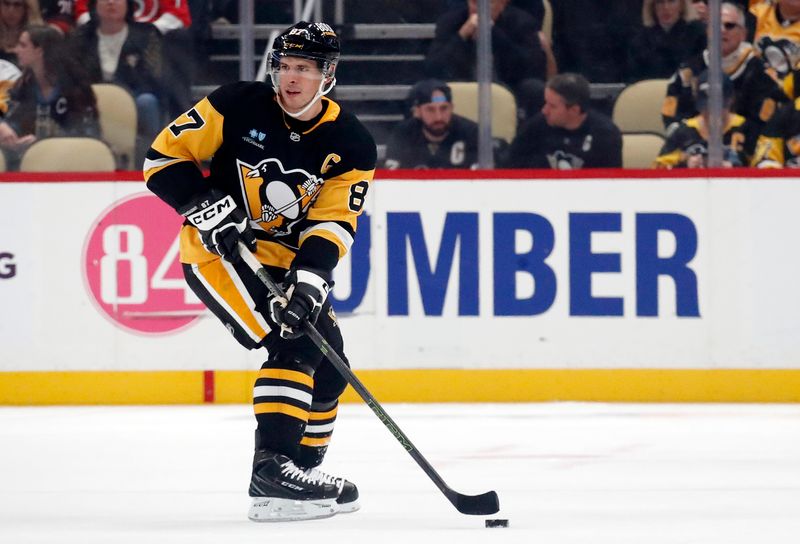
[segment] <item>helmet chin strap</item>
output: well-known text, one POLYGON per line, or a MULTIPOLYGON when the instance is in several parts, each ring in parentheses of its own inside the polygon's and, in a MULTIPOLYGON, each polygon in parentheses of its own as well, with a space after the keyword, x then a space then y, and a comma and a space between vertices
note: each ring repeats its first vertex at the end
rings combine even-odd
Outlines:
POLYGON ((276 93, 278 103, 286 114, 293 118, 298 118, 304 114, 323 96, 328 94, 336 84, 336 78, 334 77, 330 80, 330 84, 325 90, 326 78, 323 78, 320 82, 319 88, 312 99, 302 108, 298 111, 293 113, 289 111, 282 101, 280 92, 276 93))

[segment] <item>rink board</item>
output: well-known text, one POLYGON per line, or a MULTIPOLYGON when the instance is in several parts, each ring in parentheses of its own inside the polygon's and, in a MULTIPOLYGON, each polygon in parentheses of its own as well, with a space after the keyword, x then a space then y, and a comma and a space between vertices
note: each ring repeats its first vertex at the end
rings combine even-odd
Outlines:
MULTIPOLYGON (((795 311, 800 303, 800 258, 793 246, 800 224, 800 184, 787 174, 749 171, 713 172, 702 178, 642 171, 600 171, 560 174, 533 172, 380 172, 372 186, 352 254, 337 268, 333 293, 350 361, 378 398, 388 401, 510 401, 561 400, 797 402, 800 398, 800 342, 795 311)), ((175 236, 180 219, 150 194, 135 174, 61 176, 12 174, 0 181, 0 404, 24 404, 249 402, 253 376, 266 354, 242 350, 185 288, 177 260, 175 236)))

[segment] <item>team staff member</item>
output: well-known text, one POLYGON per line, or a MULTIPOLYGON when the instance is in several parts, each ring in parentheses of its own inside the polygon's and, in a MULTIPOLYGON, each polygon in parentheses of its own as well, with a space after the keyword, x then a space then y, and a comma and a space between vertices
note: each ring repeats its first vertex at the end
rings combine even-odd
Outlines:
POLYGON ((385 165, 388 169, 405 168, 473 168, 477 166, 478 128, 476 123, 453 113, 452 93, 450 87, 442 81, 432 79, 421 81, 415 84, 410 95, 413 117, 402 122, 393 130, 387 146, 385 165))
POLYGON ((611 167, 621 168, 622 164, 622 139, 620 131, 607 116, 589 109, 590 90, 588 81, 580 74, 564 73, 553 77, 547 83, 545 90, 545 103, 540 114, 536 115, 521 127, 509 150, 507 166, 511 168, 535 168, 568 169, 611 167))
POLYGON ((352 483, 317 470, 329 443, 344 381, 308 337, 299 332, 301 323, 307 318, 342 356, 343 340, 327 296, 333 268, 351 246, 375 166, 377 149, 370 135, 355 117, 324 96, 335 84, 334 74, 340 51, 338 37, 328 24, 299 22, 276 37, 271 62, 273 89, 261 82, 241 82, 222 86, 164 129, 149 149, 143 170, 149 188, 186 218, 180 237, 180 255, 187 283, 241 344, 250 349, 265 347, 269 353, 254 387, 254 407, 257 421, 256 446, 249 494, 254 499, 248 516, 255 521, 314 519, 357 509, 358 492, 352 483), (276 280, 284 282, 288 300, 275 300, 236 253, 241 239, 276 280), (211 158, 209 177, 204 178, 197 164, 211 158))

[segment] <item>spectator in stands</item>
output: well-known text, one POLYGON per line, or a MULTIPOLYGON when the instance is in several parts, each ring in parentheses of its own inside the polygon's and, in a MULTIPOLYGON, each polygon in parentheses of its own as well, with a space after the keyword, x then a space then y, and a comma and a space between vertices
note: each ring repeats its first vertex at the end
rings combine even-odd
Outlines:
POLYGON ((0 125, 0 146, 4 149, 11 164, 17 162, 21 153, 31 144, 40 139, 59 136, 82 136, 100 138, 100 131, 96 98, 88 80, 80 65, 64 46, 64 36, 57 30, 49 25, 28 25, 21 34, 15 52, 24 71, 10 91, 10 105, 8 113, 0 125))
POLYGON ((621 168, 622 164, 622 137, 620 131, 607 116, 589 109, 590 97, 589 83, 582 75, 564 72, 549 80, 545 89, 545 103, 540 114, 529 120, 519 131, 509 150, 507 166, 513 168, 535 168, 568 169, 611 167, 621 168))
POLYGON ((773 117, 763 128, 758 138, 755 153, 751 165, 761 168, 800 168, 800 98, 791 103, 782 105, 773 117))
POLYGON ((75 26, 75 0, 39 0, 41 11, 41 15, 44 22, 58 29, 66 36, 75 26))
POLYGON ((669 78, 678 68, 681 63, 701 53, 706 46, 706 32, 704 24, 697 20, 691 3, 687 0, 644 0, 642 11, 642 25, 635 33, 630 43, 628 75, 627 79, 632 82, 646 79, 669 78))
POLYGON ((555 0, 551 2, 553 13, 553 46, 559 69, 566 72, 580 73, 590 81, 596 83, 613 83, 625 81, 629 50, 632 33, 639 24, 642 8, 642 0, 616 0, 605 2, 594 0, 555 0))
POLYGON ((477 168, 478 124, 453 113, 452 93, 450 87, 442 81, 430 79, 417 82, 412 89, 410 95, 413 116, 397 125, 391 134, 386 153, 385 167, 390 169, 405 168, 477 168))
MULTIPOLYGON (((492 21, 491 36, 493 55, 493 65, 497 81, 506 85, 514 92, 522 118, 529 109, 537 110, 542 101, 544 80, 557 71, 549 43, 541 32, 541 20, 535 20, 529 13, 509 5, 509 0, 489 0, 492 21)), ((477 0, 466 0, 461 8, 448 11, 437 20, 434 40, 426 57, 426 73, 431 77, 453 81, 476 81, 476 42, 478 34, 477 0)))
MULTIPOLYGON (((187 2, 183 0, 137 0, 135 5, 138 9, 134 11, 134 17, 137 22, 146 22, 154 24, 164 36, 172 31, 189 28, 191 24, 190 14, 187 2)), ((75 11, 78 25, 86 24, 90 18, 90 0, 76 0, 75 11)))
POLYGON ((20 35, 27 24, 40 24, 42 20, 38 0, 0 0, 0 48, 0 58, 7 60, 17 64, 16 49, 20 35))
POLYGON ((795 69, 800 61, 800 0, 782 0, 778 2, 770 0, 753 4, 749 11, 756 17, 756 28, 754 42, 766 64, 773 70, 776 78, 782 81, 795 69))
POLYGON ((134 18, 135 0, 89 0, 90 21, 75 30, 70 39, 75 58, 81 58, 92 83, 113 83, 126 88, 134 97, 137 108, 138 128, 137 132, 142 145, 149 144, 162 127, 162 110, 160 103, 163 93, 161 86, 162 66, 162 46, 160 33, 153 24, 136 22, 134 18))
MULTIPOLYGON (((769 75, 763 62, 757 55, 751 43, 745 41, 746 33, 744 12, 738 5, 725 1, 721 6, 721 39, 722 69, 732 79, 734 94, 732 111, 746 117, 758 127, 768 121, 775 111, 777 104, 787 100, 783 91, 773 78, 769 75)), ((702 54, 682 64, 670 81, 662 110, 663 121, 668 133, 679 125, 681 120, 695 116, 699 113, 694 100, 694 91, 697 87, 699 74, 708 69, 709 50, 707 48, 702 54)))
MULTIPOLYGON (((697 106, 701 113, 695 117, 683 121, 680 126, 669 135, 655 162, 656 167, 669 169, 674 168, 707 168, 709 124, 708 96, 709 86, 707 72, 703 72, 699 78, 696 100, 697 106)), ((723 155, 723 167, 740 167, 749 165, 758 132, 758 128, 742 116, 731 112, 734 96, 733 83, 727 76, 723 76, 723 155)))
MULTIPOLYGON (((191 89, 195 63, 193 48, 193 37, 189 29, 191 25, 191 15, 186 0, 136 0, 136 9, 133 13, 135 22, 153 23, 163 36, 164 65, 164 79, 162 84, 166 94, 166 106, 170 117, 176 117, 188 109, 193 104, 191 89)), ((77 0, 76 13, 78 26, 90 21, 89 0, 77 0)), ((99 2, 117 2, 125 0, 92 0, 99 2)))
MULTIPOLYGON (((756 19, 754 15, 748 11, 748 0, 736 0, 731 2, 740 7, 744 13, 746 33, 746 41, 752 42, 755 33, 756 19)), ((708 8, 708 0, 692 0, 692 5, 697 15, 698 20, 707 26, 709 22, 710 16, 708 8)))

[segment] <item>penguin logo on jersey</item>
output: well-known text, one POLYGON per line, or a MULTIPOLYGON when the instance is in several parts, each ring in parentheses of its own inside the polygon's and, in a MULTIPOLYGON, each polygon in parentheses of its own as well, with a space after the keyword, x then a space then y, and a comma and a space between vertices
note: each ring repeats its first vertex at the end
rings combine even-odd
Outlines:
POLYGON ((789 74, 800 58, 800 46, 788 39, 779 39, 775 40, 768 36, 764 36, 758 40, 758 47, 761 51, 761 55, 766 64, 777 72, 779 78, 782 79, 789 74))
POLYGON ((583 167, 584 160, 580 157, 562 150, 558 150, 551 154, 547 154, 547 159, 551 169, 564 170, 579 169, 583 167))
POLYGON ((322 179, 302 169, 292 169, 286 170, 278 159, 268 158, 253 166, 237 159, 237 164, 243 196, 250 216, 261 222, 264 229, 276 235, 290 233, 293 225, 305 217, 308 209, 316 198, 323 183, 322 179))

